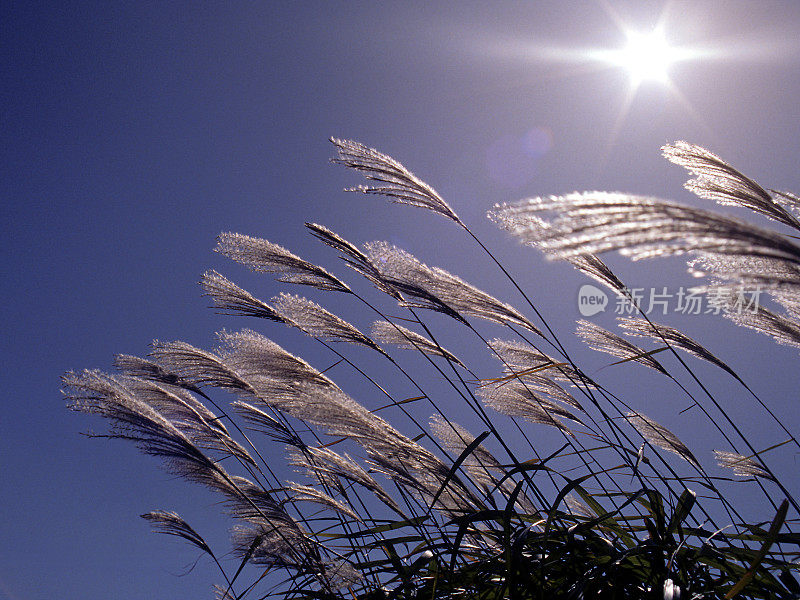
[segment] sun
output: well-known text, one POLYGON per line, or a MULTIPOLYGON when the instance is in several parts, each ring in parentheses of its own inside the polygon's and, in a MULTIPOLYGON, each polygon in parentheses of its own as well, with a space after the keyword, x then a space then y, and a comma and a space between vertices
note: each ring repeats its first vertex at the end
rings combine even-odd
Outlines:
POLYGON ((661 32, 656 31, 649 33, 629 32, 627 44, 620 54, 619 59, 620 65, 628 71, 633 82, 640 83, 647 80, 651 80, 663 83, 668 80, 668 70, 672 63, 676 60, 677 56, 673 49, 669 45, 661 32))
POLYGON ((664 84, 669 83, 669 69, 671 65, 681 59, 681 51, 677 48, 670 46, 661 30, 657 29, 646 33, 631 31, 626 31, 627 44, 619 50, 610 52, 607 58, 611 63, 625 69, 628 73, 633 87, 637 87, 644 82, 652 81, 664 84))
POLYGON ((664 32, 665 27, 661 23, 649 31, 635 30, 618 22, 618 26, 625 39, 625 44, 616 49, 595 49, 586 54, 590 59, 610 67, 624 70, 629 76, 631 90, 635 91, 638 87, 647 82, 653 82, 668 87, 673 87, 670 78, 670 69, 676 63, 698 58, 698 53, 690 48, 671 44, 664 32))

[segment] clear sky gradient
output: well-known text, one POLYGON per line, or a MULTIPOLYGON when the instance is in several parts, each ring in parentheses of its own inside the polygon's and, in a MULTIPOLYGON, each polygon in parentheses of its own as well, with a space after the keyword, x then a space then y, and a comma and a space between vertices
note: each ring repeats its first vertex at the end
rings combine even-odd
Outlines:
MULTIPOLYGON (((179 541, 151 534, 138 514, 157 508, 176 509, 225 553, 228 524, 213 496, 166 475, 155 460, 140 455, 126 443, 87 439, 80 432, 103 431, 104 423, 67 411, 58 390, 61 372, 88 367, 110 369, 114 353, 144 354, 151 339, 183 340, 208 348, 220 328, 256 327, 323 367, 333 360, 290 331, 213 313, 197 284, 202 271, 214 267, 266 300, 283 289, 267 277, 255 277, 211 251, 217 234, 227 230, 265 237, 349 278, 331 252, 304 233, 303 221, 317 221, 358 243, 382 238, 407 249, 429 264, 441 265, 522 308, 520 300, 453 224, 423 211, 340 190, 361 183, 359 175, 330 164, 332 136, 356 139, 396 157, 434 187, 512 269, 572 349, 577 290, 585 280, 566 265, 550 263, 496 229, 484 216, 493 204, 531 196, 597 189, 655 195, 708 207, 682 189, 685 173, 659 156, 662 144, 683 139, 705 146, 766 186, 799 192, 800 3, 767 1, 584 2, 367 2, 175 3, 147 2, 0 2, 0 105, 2 229, 2 416, 0 420, 0 596, 11 600, 109 598, 118 599, 211 597, 210 584, 220 580, 206 560, 182 578, 198 555, 179 541), (647 81, 633 94, 626 71, 587 59, 590 50, 619 48, 625 40, 620 24, 647 31, 662 19, 672 43, 703 50, 697 58, 672 66, 669 85, 647 81)), ((798 353, 718 319, 669 316, 661 320, 680 326, 732 365, 797 428, 798 353)), ((675 413, 689 403, 649 373, 629 366, 639 380, 605 368, 602 375, 648 413, 703 449, 707 428, 675 413)), ((632 264, 612 257, 611 262, 631 285, 692 285, 680 259, 632 264)), ((749 421, 743 394, 718 372, 698 366, 739 419, 749 421)), ((477 361, 486 377, 496 368, 482 349, 452 338, 453 350, 477 361)), ((329 306, 365 330, 370 324, 341 299, 331 299, 329 306)), ((766 443, 780 440, 779 434, 757 421, 751 428, 766 443)), ((606 356, 580 351, 591 372, 610 362, 606 356)), ((796 472, 797 464, 788 452, 783 472, 796 472)), ((328 299, 301 289, 289 289, 326 304, 328 299)), ((357 399, 372 408, 378 400, 361 396, 357 399)), ((613 313, 597 317, 610 327, 613 313)))

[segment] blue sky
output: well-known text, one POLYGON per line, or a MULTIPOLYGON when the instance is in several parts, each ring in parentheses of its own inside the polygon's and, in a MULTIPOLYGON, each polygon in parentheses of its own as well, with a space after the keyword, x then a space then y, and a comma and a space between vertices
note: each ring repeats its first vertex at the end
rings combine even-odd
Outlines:
MULTIPOLYGON (((114 353, 144 354, 153 338, 211 346, 215 330, 259 325, 213 314, 196 283, 204 269, 216 268, 266 300, 281 290, 270 278, 252 276, 212 252, 218 232, 235 231, 269 239, 333 270, 339 268, 334 256, 304 233, 303 221, 321 222, 356 243, 384 238, 522 307, 516 296, 450 222, 418 210, 340 191, 360 178, 330 163, 329 135, 356 139, 396 157, 436 188, 471 227, 504 259, 566 339, 572 331, 581 276, 518 245, 484 218, 491 205, 530 196, 598 189, 650 194, 701 205, 680 187, 686 175, 660 157, 661 145, 681 138, 707 147, 768 187, 800 191, 797 169, 800 4, 764 0, 757 2, 437 2, 169 3, 1 3, 0 10, 3 237, 3 413, 0 436, 3 475, 0 490, 0 596, 17 599, 210 597, 209 583, 217 580, 206 562, 179 578, 197 555, 173 540, 153 536, 138 515, 154 508, 176 509, 224 547, 227 524, 212 496, 174 479, 131 447, 79 435, 104 424, 67 411, 59 393, 59 375, 68 369, 109 368, 114 353), (670 86, 649 82, 631 94, 627 72, 575 57, 584 49, 619 48, 625 41, 618 23, 648 31, 662 18, 673 42, 704 49, 702 58, 673 65, 670 86)), ((699 317, 681 325, 728 362, 777 406, 796 429, 797 353, 723 322, 699 317)), ((611 259, 625 279, 649 285, 691 285, 679 259, 637 264, 611 259)), ((661 419, 686 404, 647 373, 628 390, 661 419)), ((713 371, 700 367, 743 420, 749 419, 739 391, 713 371)), ((688 417, 674 422, 685 438, 703 443, 705 431, 688 417)), ((261 328, 298 352, 309 345, 288 333, 261 328)), ((609 360, 586 352, 586 362, 598 369, 609 360)), ((775 441, 779 435, 753 423, 753 432, 775 441)), ((313 349, 319 367, 331 360, 313 349)), ((342 305, 343 317, 362 324, 342 305)), ((790 455, 782 466, 797 470, 790 455)))

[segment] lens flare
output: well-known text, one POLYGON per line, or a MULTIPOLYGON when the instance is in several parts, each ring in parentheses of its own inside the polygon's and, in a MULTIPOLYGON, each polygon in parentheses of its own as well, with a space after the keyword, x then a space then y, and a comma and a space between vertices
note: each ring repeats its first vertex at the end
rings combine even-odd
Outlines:
POLYGON ((668 72, 670 65, 678 59, 678 52, 669 45, 661 32, 655 31, 650 33, 628 32, 628 44, 620 51, 616 61, 619 65, 627 70, 634 84, 638 84, 648 80, 664 83, 668 80, 668 72))
POLYGON ((661 28, 648 32, 641 32, 630 30, 624 31, 628 41, 625 46, 617 50, 610 50, 595 54, 596 58, 614 66, 622 68, 628 72, 632 87, 636 88, 644 82, 651 81, 663 84, 669 84, 669 69, 675 63, 693 57, 691 52, 687 49, 670 45, 661 28))

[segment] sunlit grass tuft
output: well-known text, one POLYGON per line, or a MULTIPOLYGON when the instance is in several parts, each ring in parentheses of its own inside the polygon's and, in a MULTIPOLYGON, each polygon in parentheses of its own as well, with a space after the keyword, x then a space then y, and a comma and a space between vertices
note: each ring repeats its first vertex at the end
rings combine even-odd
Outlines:
MULTIPOLYGON (((381 241, 358 247, 322 225, 306 224, 312 235, 336 251, 352 271, 337 276, 264 239, 232 233, 220 234, 217 251, 255 271, 275 275, 278 282, 305 286, 321 296, 334 291, 354 300, 353 322, 373 323, 368 334, 315 301, 283 291, 265 302, 213 270, 203 275, 202 288, 220 313, 259 319, 252 329, 219 332, 219 347, 207 351, 183 342, 155 342, 148 358, 117 356, 118 375, 87 371, 63 376, 70 407, 108 419, 110 437, 133 441, 145 453, 160 457, 169 471, 217 492, 233 522, 233 554, 214 553, 199 531, 173 512, 153 511, 143 515, 158 532, 180 537, 209 558, 221 576, 217 598, 409 599, 414 598, 796 598, 800 508, 790 490, 793 475, 774 471, 772 455, 800 445, 782 420, 730 366, 685 333, 650 321, 646 314, 621 319, 622 333, 657 345, 645 349, 589 321, 578 321, 578 338, 591 348, 613 355, 616 370, 649 367, 690 401, 719 448, 712 457, 692 450, 669 426, 642 414, 646 397, 615 392, 582 369, 564 339, 573 332, 557 333, 525 291, 525 277, 513 277, 433 188, 392 158, 356 142, 334 139, 336 162, 363 173, 372 184, 352 189, 437 213, 455 223, 519 290, 524 311, 441 268, 424 264, 407 251, 381 241), (758 451, 686 359, 706 361, 726 373, 774 424, 774 444, 758 451), (320 369, 267 338, 263 329, 291 326, 330 352, 332 364, 320 369), (735 488, 752 485, 763 500, 756 523, 742 516, 735 488), (451 327, 460 333, 461 349, 474 343, 487 357, 477 363, 444 348, 439 339, 453 339, 451 327), (375 286, 374 298, 345 282, 347 274, 365 278, 375 286), (347 391, 357 380, 374 390, 366 406, 347 391), (401 314, 381 308, 387 301, 398 304, 401 314), (432 319, 428 310, 451 318, 432 319), (297 472, 287 480, 287 465, 297 472)), ((704 290, 722 300, 728 318, 796 346, 800 329, 800 250, 792 236, 709 211, 647 197, 596 192, 538 199, 493 208, 489 216, 511 234, 580 270, 623 298, 630 297, 623 281, 595 254, 618 250, 636 259, 690 253, 692 268, 709 276, 704 290), (736 310, 735 286, 758 284, 782 312, 760 309, 743 317, 736 310)), ((707 150, 680 141, 664 149, 664 155, 696 176, 686 186, 701 197, 748 208, 789 228, 800 229, 792 212, 800 205, 793 194, 767 191, 707 150)))

